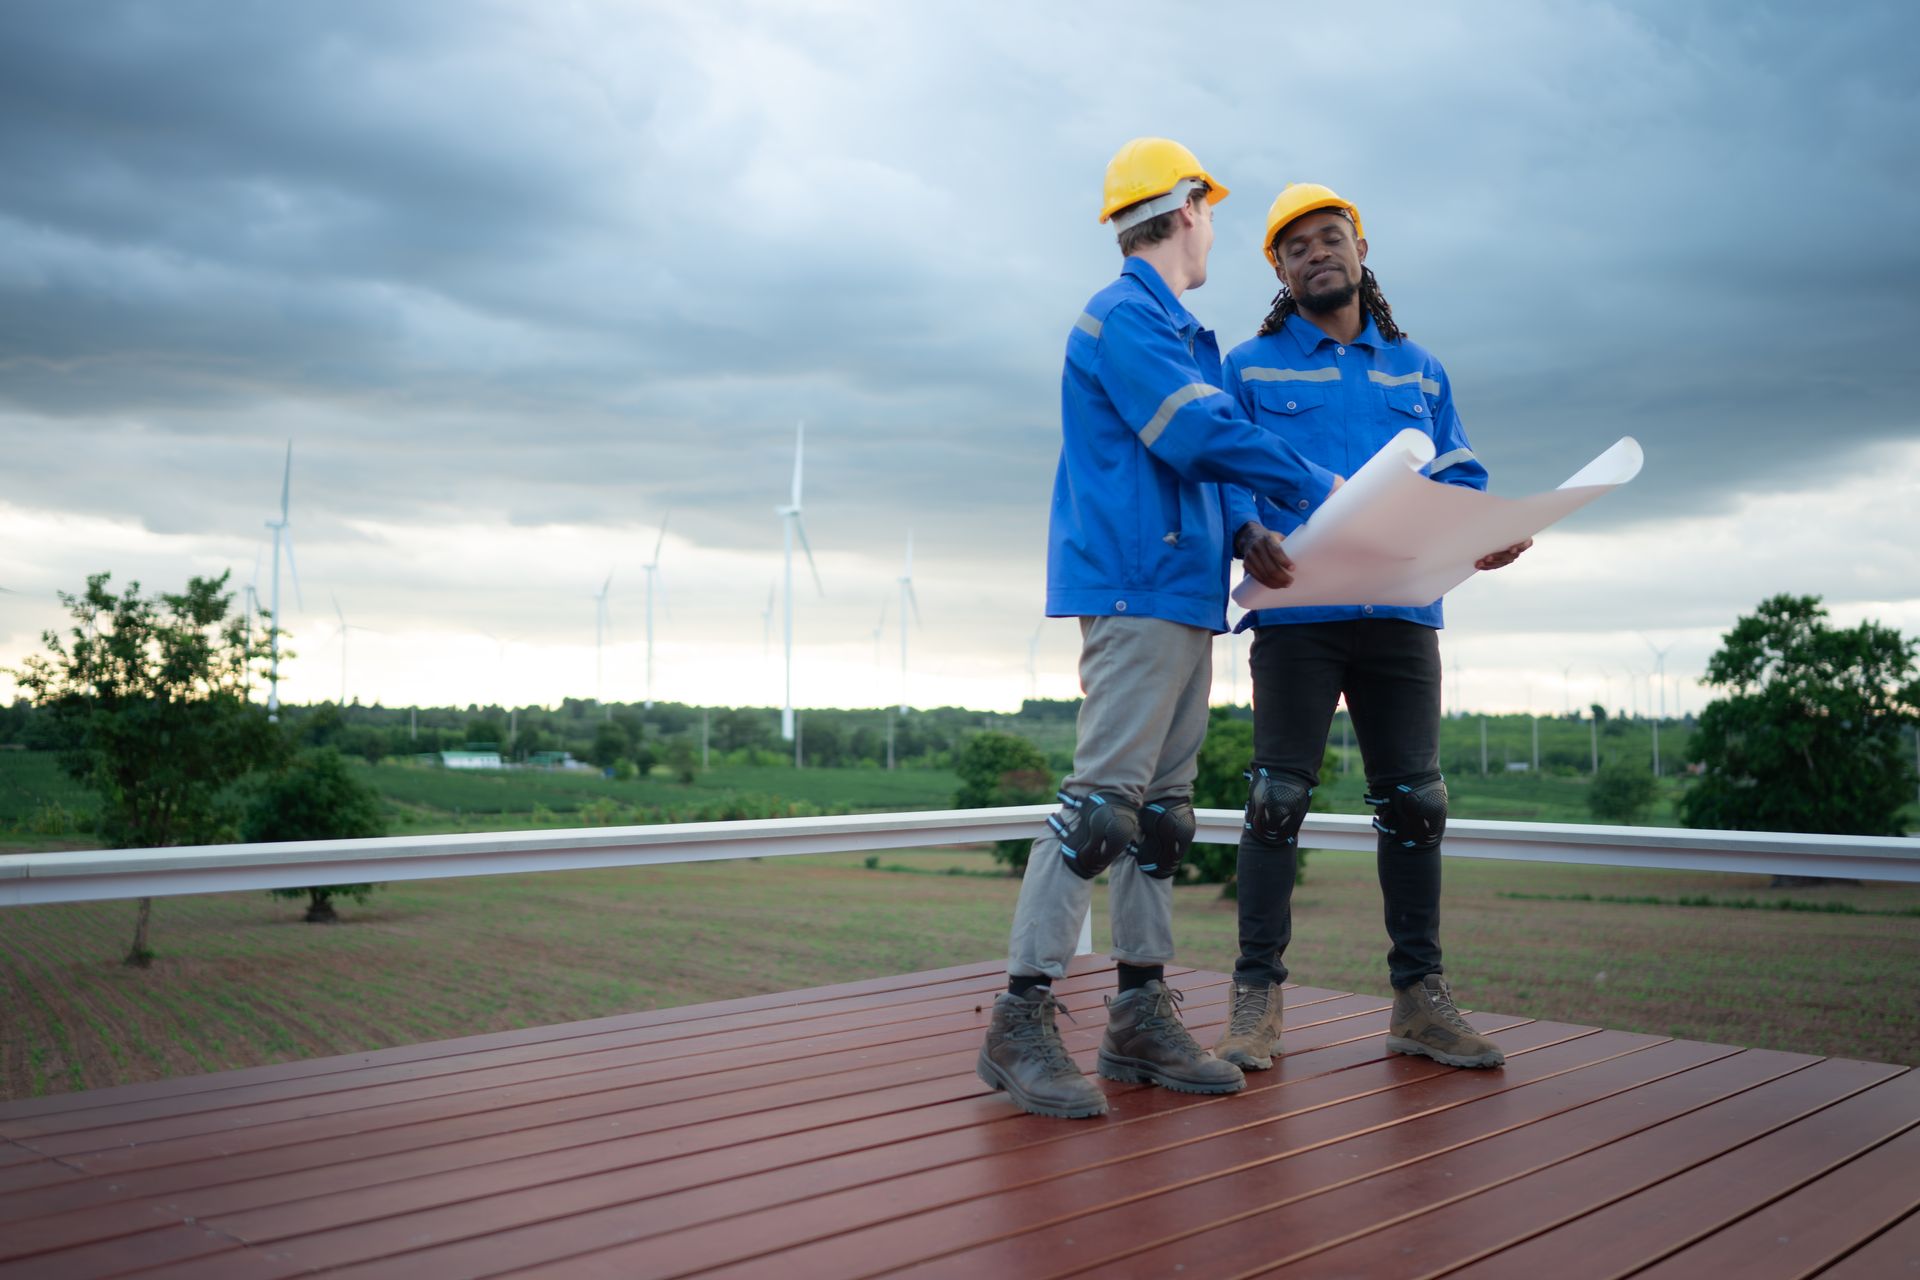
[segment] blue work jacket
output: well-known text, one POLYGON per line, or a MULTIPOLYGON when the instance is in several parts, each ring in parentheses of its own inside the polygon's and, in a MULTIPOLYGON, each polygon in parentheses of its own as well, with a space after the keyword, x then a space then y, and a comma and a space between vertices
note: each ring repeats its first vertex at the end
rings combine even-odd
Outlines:
POLYGON ((1223 632, 1232 557, 1224 488, 1240 485, 1305 517, 1323 503, 1333 484, 1333 473, 1306 460, 1286 438, 1256 426, 1224 389, 1217 341, 1182 305, 1149 263, 1128 257, 1118 279, 1094 296, 1069 333, 1062 384, 1062 445, 1053 494, 1049 535, 1047 610, 1048 616, 1146 616, 1223 632))
MULTIPOLYGON (((1275 333, 1255 338, 1236 347, 1228 356, 1223 371, 1228 386, 1248 417, 1286 439, 1311 461, 1349 477, 1402 429, 1420 429, 1433 439, 1436 455, 1425 471, 1434 480, 1485 491, 1488 473, 1473 453, 1455 408, 1446 371, 1430 353, 1410 340, 1385 341, 1370 316, 1360 336, 1344 346, 1297 312, 1275 333)), ((1364 618, 1399 618, 1440 629, 1443 624, 1442 604, 1414 607, 1369 605, 1274 608, 1249 612, 1234 628, 1364 618)), ((1304 516, 1241 488, 1227 493, 1230 532, 1252 519, 1286 535, 1305 522, 1304 516)))

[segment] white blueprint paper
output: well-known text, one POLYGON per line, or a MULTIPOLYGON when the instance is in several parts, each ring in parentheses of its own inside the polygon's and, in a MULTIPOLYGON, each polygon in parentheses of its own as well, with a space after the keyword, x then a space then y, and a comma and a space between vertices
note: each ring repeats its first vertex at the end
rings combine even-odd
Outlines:
POLYGON ((1420 430, 1407 429, 1390 441, 1284 542, 1295 567, 1292 586, 1273 590, 1245 577, 1232 595, 1246 609, 1315 605, 1428 605, 1474 574, 1476 560, 1523 541, 1637 475, 1644 461, 1641 447, 1630 437, 1624 437, 1555 490, 1513 500, 1430 480, 1420 470, 1435 457, 1433 441, 1420 430))

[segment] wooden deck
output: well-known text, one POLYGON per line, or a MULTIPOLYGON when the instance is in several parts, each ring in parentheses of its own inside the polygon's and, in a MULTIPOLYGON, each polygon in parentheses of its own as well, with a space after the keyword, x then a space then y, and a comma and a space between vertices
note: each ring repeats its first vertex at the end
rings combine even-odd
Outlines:
MULTIPOLYGON (((1584 1277, 1881 1277, 1920 1274, 1920 1078, 1901 1067, 1697 1043, 1485 1013, 1475 1018, 1511 1055, 1504 1071, 1457 1071, 1384 1052, 1385 1000, 1299 986, 1288 991, 1288 1054, 1240 1095, 1205 1098, 1110 1083, 1111 1115, 1074 1123, 1023 1116, 976 1081, 972 1066, 1001 970, 981 965, 118 1089, 0 1104, 0 1277, 178 1276, 182 1280, 268 1280, 317 1272, 353 1277, 571 1276, 1099 1276, 1584 1277)), ((1090 1068, 1111 976, 1095 961, 1061 985, 1071 1046, 1090 1068)), ((1206 1040, 1223 1017, 1224 976, 1179 970, 1188 1022, 1206 1040)))

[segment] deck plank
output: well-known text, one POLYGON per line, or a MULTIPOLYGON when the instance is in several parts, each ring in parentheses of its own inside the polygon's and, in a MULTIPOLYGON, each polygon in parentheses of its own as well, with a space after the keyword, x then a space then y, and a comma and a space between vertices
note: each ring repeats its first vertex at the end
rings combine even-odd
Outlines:
POLYGON ((1920 1275, 1920 1211, 1916 1211, 1846 1255, 1837 1262, 1817 1273, 1821 1280, 1886 1280, 1890 1277, 1908 1277, 1920 1275))
POLYGON ((1378 1229, 1367 1229, 1351 1241, 1298 1260, 1286 1260, 1288 1277, 1341 1277, 1374 1273, 1405 1273, 1410 1257, 1422 1260, 1420 1275, 1437 1275, 1471 1264, 1703 1163, 1867 1089, 1897 1073, 1900 1068, 1825 1059, 1793 1073, 1571 1159, 1561 1159, 1552 1147, 1537 1149, 1539 1167, 1522 1177, 1378 1229))
MULTIPOLYGON (((1690 1241, 1702 1238, 1755 1212, 1764 1212, 1772 1228, 1773 1202, 1844 1166, 1913 1126, 1920 1107, 1920 1073, 1908 1072, 1792 1121, 1744 1145, 1501 1252, 1459 1273, 1482 1280, 1537 1276, 1554 1258, 1579 1257, 1601 1274, 1625 1274, 1640 1270, 1690 1241)), ((1870 1213, 1855 1224, 1855 1235, 1873 1234, 1898 1214, 1870 1213)), ((1908 1164, 1900 1194, 1910 1202, 1920 1165, 1908 1164)), ((1857 1212, 1854 1205, 1834 1205, 1834 1211, 1849 1219, 1857 1212)))
MULTIPOLYGON (((1920 1072, 1476 1013, 1510 1055, 1503 1071, 1459 1071, 1385 1051, 1386 999, 1299 986, 1286 990, 1288 1052, 1237 1096, 1198 1096, 1103 1081, 1111 1114, 1081 1123, 1027 1117, 979 1082, 972 1066, 1003 972, 995 962, 0 1106, 0 1277, 141 1275, 149 1280, 279 1280, 320 1271, 339 1277, 917 1276, 1499 1276, 1551 1273, 1788 1277, 1893 1275, 1920 1260, 1920 1072)), ((1069 1051, 1088 1069, 1102 1032, 1111 963, 1087 958, 1056 988, 1077 1019, 1062 1023, 1069 1051)), ((1227 975, 1179 968, 1168 974, 1196 1036, 1208 1041, 1227 1015, 1227 975)))
POLYGON ((1773 1203, 1751 1211, 1744 1218, 1636 1274, 1643 1280, 1687 1280, 1691 1277, 1740 1273, 1745 1280, 1793 1280, 1837 1261, 1863 1237, 1877 1235, 1920 1208, 1920 1124, 1773 1203))

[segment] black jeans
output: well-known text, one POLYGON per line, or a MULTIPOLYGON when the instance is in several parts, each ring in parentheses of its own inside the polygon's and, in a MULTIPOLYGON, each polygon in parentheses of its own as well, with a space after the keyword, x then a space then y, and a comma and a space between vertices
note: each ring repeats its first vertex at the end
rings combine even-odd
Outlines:
MULTIPOLYGON (((1436 630, 1396 618, 1273 625, 1257 629, 1250 649, 1254 710, 1254 764, 1308 787, 1316 786, 1338 697, 1344 692, 1372 796, 1383 796, 1397 784, 1418 787, 1437 780, 1442 677, 1436 630)), ((1388 957, 1391 984, 1398 990, 1443 971, 1438 937, 1441 877, 1439 848, 1412 851, 1382 836, 1378 848, 1378 871, 1391 947, 1388 957)), ((1290 901, 1296 874, 1297 850, 1264 845, 1248 835, 1242 837, 1237 858, 1240 950, 1235 979, 1253 984, 1285 981, 1288 971, 1281 960, 1291 937, 1290 901)))

